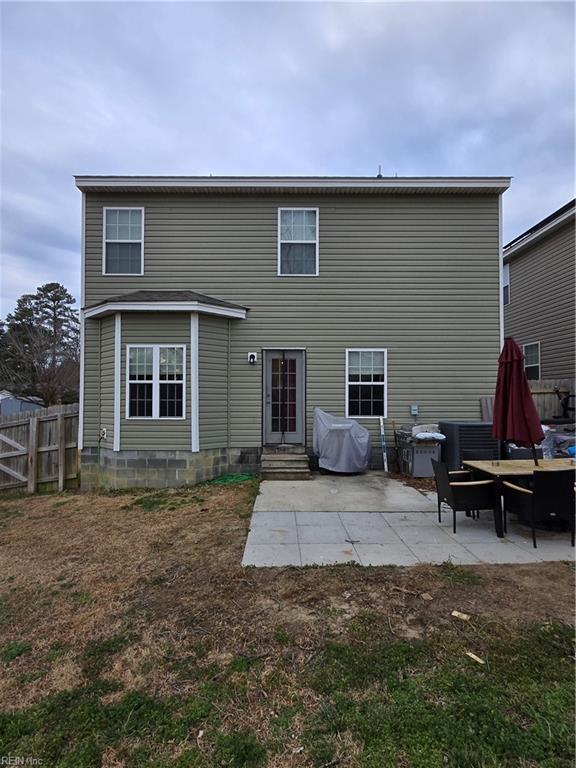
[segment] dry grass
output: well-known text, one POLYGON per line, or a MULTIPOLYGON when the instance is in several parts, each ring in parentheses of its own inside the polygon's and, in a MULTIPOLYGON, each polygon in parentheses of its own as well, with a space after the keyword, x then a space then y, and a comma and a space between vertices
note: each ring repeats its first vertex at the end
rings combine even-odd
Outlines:
MULTIPOLYGON (((323 700, 317 689, 304 683, 326 645, 368 632, 374 620, 392 642, 425 640, 444 627, 460 633, 449 613, 456 607, 486 623, 573 622, 573 568, 563 563, 516 566, 479 566, 457 569, 423 566, 412 568, 364 568, 349 566, 316 568, 242 569, 240 563, 256 486, 253 480, 234 486, 207 485, 172 493, 103 495, 77 493, 4 499, 0 503, 0 612, 0 646, 27 642, 32 647, 1 666, 0 698, 6 711, 27 708, 60 691, 80 689, 94 678, 120 684, 102 695, 102 703, 111 704, 132 690, 165 700, 194 696, 202 686, 226 686, 213 700, 219 733, 250 732, 262 743, 277 743, 279 723, 293 708, 288 727, 283 732, 281 748, 269 752, 267 766, 311 766, 309 753, 302 747, 307 722, 323 700), (434 599, 421 599, 424 591, 434 599)), ((334 767, 357 766, 362 748, 351 732, 341 732, 337 740, 334 767)), ((209 725, 190 729, 187 745, 215 760, 209 725)), ((120 755, 133 746, 128 741, 105 749, 102 766, 128 765, 120 755)), ((173 760, 184 747, 181 743, 170 746, 173 760)))

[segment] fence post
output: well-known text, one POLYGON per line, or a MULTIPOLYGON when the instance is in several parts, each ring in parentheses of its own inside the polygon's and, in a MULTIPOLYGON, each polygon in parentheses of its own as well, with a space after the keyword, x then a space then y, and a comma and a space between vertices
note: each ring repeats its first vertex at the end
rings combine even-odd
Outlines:
POLYGON ((63 413, 59 413, 57 417, 58 433, 58 488, 59 492, 63 492, 65 485, 65 472, 66 454, 65 449, 66 445, 65 436, 65 422, 63 413))
POLYGON ((28 493, 33 493, 36 491, 37 469, 38 426, 38 419, 35 417, 31 417, 29 428, 28 451, 28 485, 27 487, 28 493))

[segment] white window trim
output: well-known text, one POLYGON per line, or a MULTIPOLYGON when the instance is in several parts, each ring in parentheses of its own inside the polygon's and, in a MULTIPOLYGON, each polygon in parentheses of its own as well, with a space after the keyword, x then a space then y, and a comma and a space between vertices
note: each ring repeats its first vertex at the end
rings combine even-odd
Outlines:
POLYGON ((504 263, 502 271, 502 300, 503 306, 509 306, 511 302, 511 297, 510 274, 510 263, 504 263), (508 287, 508 301, 504 301, 504 288, 508 287))
POLYGON ((290 278, 295 277, 304 277, 309 278, 319 276, 319 240, 320 236, 319 225, 319 208, 315 207, 280 207, 277 213, 277 276, 290 278), (316 215, 316 229, 315 252, 316 264, 314 273, 287 274, 281 272, 281 246, 282 242, 288 242, 296 244, 309 244, 313 241, 305 240, 282 241, 281 236, 281 213, 284 211, 315 211, 316 215))
POLYGON ((186 419, 186 344, 176 344, 164 343, 162 344, 130 344, 126 345, 125 378, 126 383, 125 392, 125 419, 132 421, 181 421, 186 419), (181 417, 159 417, 160 391, 159 366, 159 352, 160 348, 178 348, 183 350, 183 367, 182 382, 167 381, 161 383, 182 383, 183 395, 183 412, 181 417), (152 383, 152 417, 133 416, 129 416, 129 397, 130 387, 129 364, 130 350, 134 348, 147 348, 153 350, 153 377, 151 381, 140 381, 132 383, 152 383))
MULTIPOLYGON (((383 418, 387 418, 388 383, 387 366, 387 348, 345 348, 345 418, 377 420, 381 418, 380 416, 351 416, 349 413, 349 384, 355 385, 362 384, 362 382, 349 382, 349 352, 384 352, 384 381, 382 384, 384 391, 384 411, 383 418)), ((381 385, 377 381, 376 385, 381 385)))
POLYGON ((540 341, 530 342, 522 345, 522 352, 524 356, 524 370, 526 371, 527 368, 532 368, 536 367, 536 364, 526 364, 526 350, 525 352, 527 346, 533 346, 537 345, 538 349, 538 380, 542 379, 541 378, 541 344, 540 341))
POLYGON ((102 276, 117 277, 124 276, 135 277, 144 275, 144 242, 145 220, 145 208, 136 206, 110 206, 103 207, 102 228, 102 276), (107 242, 116 243, 135 243, 139 242, 141 245, 141 269, 140 273, 110 273, 106 272, 106 246, 107 242), (127 211, 137 210, 141 212, 142 219, 141 236, 140 240, 115 240, 107 241, 106 236, 106 215, 108 210, 129 210, 127 211))

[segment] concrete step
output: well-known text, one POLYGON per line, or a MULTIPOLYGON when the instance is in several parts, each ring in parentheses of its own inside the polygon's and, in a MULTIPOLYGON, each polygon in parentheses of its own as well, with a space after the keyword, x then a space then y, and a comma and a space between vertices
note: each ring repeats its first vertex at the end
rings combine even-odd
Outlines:
POLYGON ((308 480, 312 478, 309 469, 278 468, 279 469, 263 469, 261 476, 263 480, 308 480))
POLYGON ((305 454, 305 450, 304 446, 300 445, 282 444, 283 445, 267 446, 263 447, 263 454, 279 455, 294 454, 305 454))
POLYGON ((280 461, 273 459, 263 457, 261 462, 262 470, 272 470, 276 469, 281 470, 288 469, 301 470, 303 469, 307 471, 309 470, 309 463, 306 457, 298 458, 291 460, 283 457, 280 461))

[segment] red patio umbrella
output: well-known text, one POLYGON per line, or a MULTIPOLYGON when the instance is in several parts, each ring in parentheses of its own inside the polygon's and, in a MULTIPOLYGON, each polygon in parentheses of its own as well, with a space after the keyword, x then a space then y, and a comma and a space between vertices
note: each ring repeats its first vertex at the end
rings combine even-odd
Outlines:
POLYGON ((497 382, 494 403, 492 436, 501 441, 511 441, 522 447, 531 447, 536 465, 538 463, 534 446, 542 441, 544 437, 539 415, 534 404, 524 367, 524 355, 512 337, 506 337, 499 359, 497 382))

